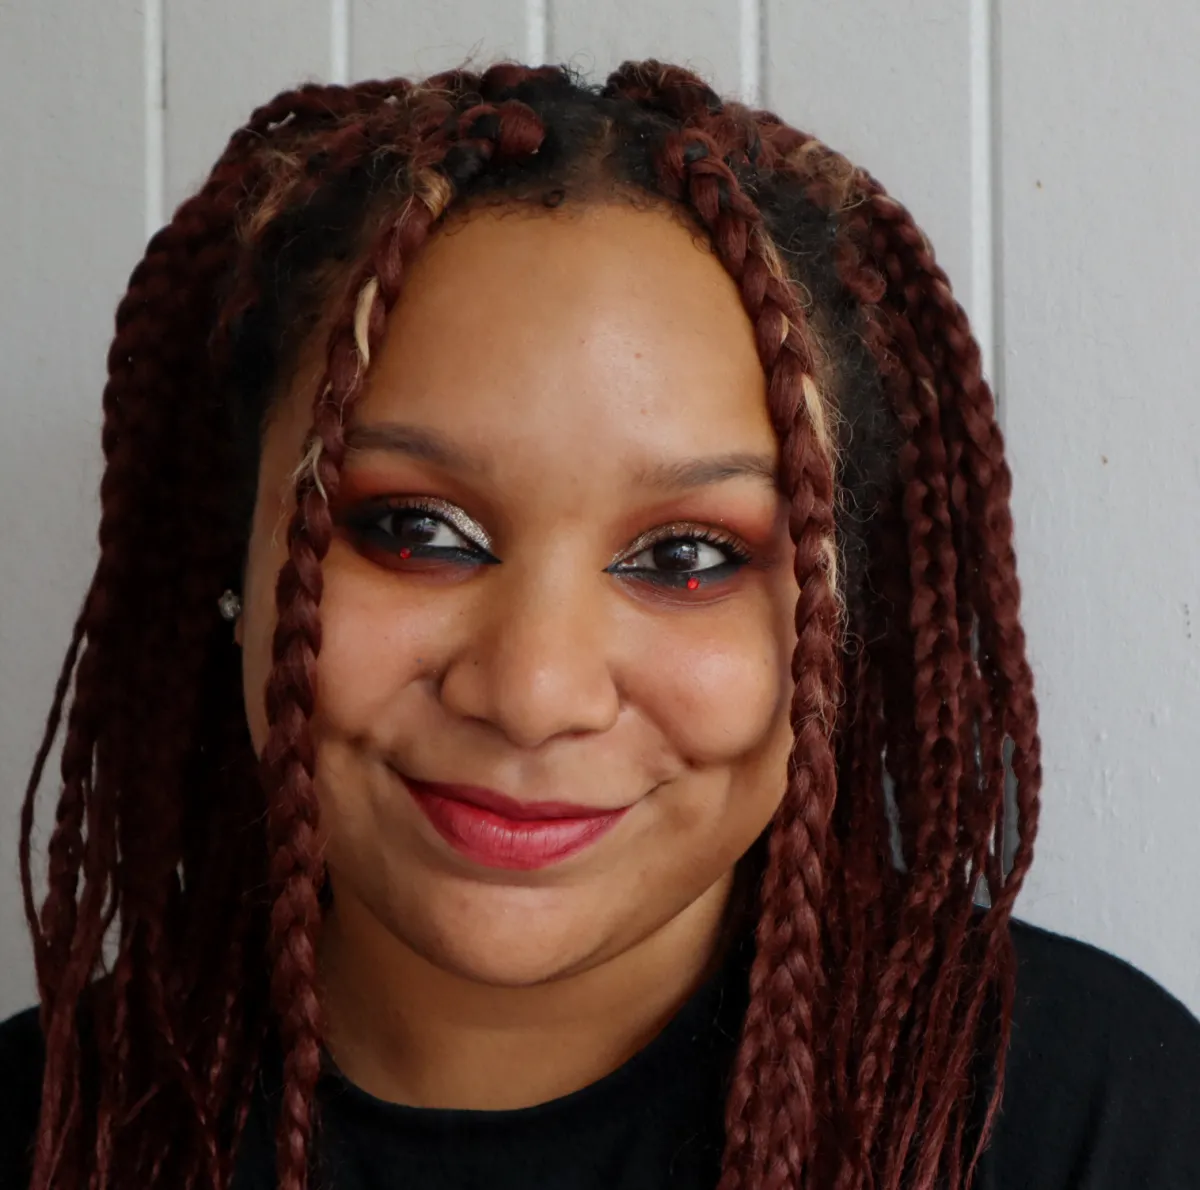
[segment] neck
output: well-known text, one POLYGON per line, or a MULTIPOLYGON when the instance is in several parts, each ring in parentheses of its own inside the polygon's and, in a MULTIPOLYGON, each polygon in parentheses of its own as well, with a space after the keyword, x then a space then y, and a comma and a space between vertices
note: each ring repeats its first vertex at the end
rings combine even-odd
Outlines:
POLYGON ((503 1110, 533 1106, 576 1091, 616 1069, 651 1041, 717 965, 724 952, 732 879, 724 879, 655 933, 615 957, 532 986, 513 987, 484 984, 437 966, 391 933, 361 904, 339 894, 322 925, 320 959, 326 1042, 334 1061, 349 1080, 377 1098, 418 1107, 503 1110))

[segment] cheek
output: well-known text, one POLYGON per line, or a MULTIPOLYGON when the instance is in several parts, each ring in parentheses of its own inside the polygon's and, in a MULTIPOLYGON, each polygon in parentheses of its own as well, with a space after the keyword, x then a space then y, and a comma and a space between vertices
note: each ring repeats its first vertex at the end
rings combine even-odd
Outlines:
POLYGON ((640 703, 653 711, 659 727, 689 763, 702 767, 754 763, 763 749, 775 747, 781 725, 786 727, 790 688, 788 673, 790 646, 784 622, 767 603, 749 615, 745 606, 722 609, 697 632, 698 625, 684 617, 664 628, 660 625, 646 659, 653 662, 639 666, 640 703))
POLYGON ((448 642, 454 638, 462 615, 454 597, 433 598, 362 559, 345 543, 335 540, 324 566, 324 589, 321 607, 322 645, 318 666, 320 684, 317 731, 322 735, 358 740, 393 740, 423 688, 423 679, 437 673, 448 642))

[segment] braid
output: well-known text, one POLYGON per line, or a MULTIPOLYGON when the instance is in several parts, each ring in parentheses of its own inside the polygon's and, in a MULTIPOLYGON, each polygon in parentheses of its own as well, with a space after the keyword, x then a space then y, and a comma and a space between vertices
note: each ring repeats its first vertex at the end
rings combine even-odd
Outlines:
POLYGON ((762 229, 758 208, 745 196, 711 136, 691 131, 671 140, 664 151, 664 190, 689 202, 710 234, 719 258, 741 289, 768 381, 768 404, 780 438, 791 511, 789 527, 795 547, 795 576, 802 593, 794 616, 797 638, 791 669, 793 681, 792 720, 799 725, 789 765, 788 786, 772 835, 763 887, 757 953, 751 975, 751 1006, 734 1071, 723 1190, 745 1185, 782 1186, 795 1184, 810 1148, 816 1118, 813 1008, 820 980, 825 825, 833 803, 836 780, 830 738, 833 729, 836 670, 836 554, 833 548, 833 459, 825 412, 812 377, 813 357, 806 334, 804 314, 762 229))
MULTIPOLYGON (((1025 658, 1025 637, 1018 618, 1020 594, 1012 542, 1013 528, 1009 504, 1011 481, 990 391, 981 376, 979 348, 970 334, 965 313, 953 298, 947 278, 908 213, 881 194, 875 200, 886 237, 881 240, 894 254, 897 271, 909 279, 908 288, 916 291, 939 361, 938 386, 958 436, 959 475, 967 539, 973 543, 978 567, 963 578, 973 602, 979 610, 979 701, 984 710, 984 757, 988 815, 991 821, 992 861, 988 870, 992 929, 985 928, 985 963, 1002 968, 999 990, 1005 1028, 1012 1006, 1011 941, 1003 927, 1031 862, 1041 778, 1040 751, 1031 671, 1025 658), (1005 830, 1003 744, 1006 738, 1012 742, 1011 766, 1017 782, 1018 845, 1008 873, 1001 868, 1005 830)), ((967 1005, 967 1023, 974 1030, 988 989, 978 986, 967 1005)), ((1003 1085, 1003 1051, 987 1116, 989 1124, 997 1112, 1003 1085)), ((970 1055, 961 1044, 952 1057, 960 1077, 970 1055)), ((982 871, 986 855, 981 840, 972 871, 982 871)), ((948 1111, 945 1091, 938 1113, 948 1111)))
MULTIPOLYGON (((919 1122, 925 1144, 918 1168, 930 1178, 944 1165, 947 1132, 953 1133, 948 1173, 957 1186, 965 1121, 962 1092, 983 1008, 994 987, 1000 996, 1004 1033, 1013 975, 1005 922, 1030 853, 1026 847, 1006 879, 997 868, 1003 817, 1002 733, 995 728, 1015 711, 1022 739, 1014 747, 1024 839, 1031 838, 1040 774, 1036 761, 1036 709, 1018 625, 1007 472, 976 345, 925 240, 908 215, 869 178, 808 135, 789 129, 770 113, 753 113, 759 136, 748 129, 744 109, 720 103, 699 80, 659 63, 628 64, 609 79, 609 91, 626 93, 687 124, 720 130, 727 168, 739 162, 795 173, 811 202, 838 218, 838 278, 863 306, 863 338, 878 362, 883 385, 906 439, 896 455, 897 513, 905 527, 907 584, 885 581, 895 606, 906 606, 912 651, 905 665, 891 665, 890 723, 909 729, 889 732, 908 875, 901 886, 876 866, 880 834, 866 829, 861 815, 874 784, 865 761, 845 784, 854 806, 842 820, 861 862, 846 865, 836 836, 828 842, 827 859, 846 869, 876 871, 858 890, 844 886, 827 900, 828 943, 840 971, 832 1063, 844 1128, 837 1186, 873 1184, 876 1168, 889 1186, 900 1186, 919 1122), (981 927, 972 922, 972 886, 962 877, 987 870, 999 893, 981 927), (1020 705, 1005 712, 1003 683, 982 669, 968 646, 978 632, 982 665, 993 653, 1013 667, 1006 683, 1020 705), (899 903, 887 923, 869 902, 890 886, 899 903), (871 990, 865 1035, 851 1039, 865 988, 871 990), (965 955, 983 975, 963 998, 965 955), (891 1078, 898 1056, 911 1045, 918 1060, 901 1065, 901 1085, 891 1078), (864 979, 867 942, 882 960, 870 980, 864 979), (886 1108, 890 1108, 888 1137, 874 1140, 886 1108), (972 568, 959 560, 983 554, 990 564, 972 568), (992 645, 997 627, 1016 630, 992 645), (998 495, 990 472, 1003 474, 998 495), (978 732, 982 763, 973 760, 978 732)), ((878 748, 879 734, 858 717, 882 716, 881 687, 872 679, 869 647, 852 680, 876 691, 851 692, 864 747, 878 748)), ((735 1080, 730 1102, 726 1178, 735 1185, 733 1146, 748 1130, 738 1122, 749 1109, 749 1087, 735 1080)), ((716 247, 736 278, 737 252, 724 251, 713 215, 734 177, 729 173, 702 211, 716 247)), ((997 1081, 975 1161, 999 1101, 1003 1067, 1001 1043, 997 1081)), ((754 979, 745 1036, 751 1035, 761 986, 754 979)), ((769 873, 762 889, 766 922, 769 873)))
MULTIPOLYGON (((136 396, 140 389, 162 385, 152 355, 164 325, 162 300, 172 268, 193 246, 184 238, 160 233, 132 280, 130 292, 117 313, 118 334, 110 354, 111 377, 105 395, 104 442, 107 466, 101 489, 100 559, 81 619, 83 645, 76 678, 77 693, 69 716, 62 760, 63 791, 49 850, 49 892, 42 908, 38 972, 47 1041, 43 1117, 55 1120, 60 1110, 61 1088, 76 1083, 79 1055, 74 1030, 75 1006, 96 962, 102 934, 103 872, 112 870, 109 855, 114 798, 111 767, 92 760, 106 718, 122 705, 120 655, 129 626, 120 622, 122 595, 136 591, 143 558, 129 547, 145 530, 145 511, 132 476, 153 456, 154 408, 136 396), (88 878, 76 912, 76 884, 84 869, 88 878), (82 834, 85 812, 88 820, 87 865, 82 834)), ((47 1130, 38 1149, 34 1185, 48 1176, 54 1148, 47 1130)), ((28 788, 23 822, 30 824, 40 767, 28 788)), ((53 738, 48 730, 43 747, 53 738)))
POLYGON ((949 891, 951 869, 956 859, 961 730, 960 725, 962 668, 955 584, 957 568, 951 530, 945 448, 936 399, 929 377, 932 369, 904 321, 895 319, 894 333, 881 353, 893 350, 905 366, 891 368, 885 377, 893 405, 910 436, 897 461, 904 490, 902 509, 907 528, 911 586, 915 594, 909 613, 913 644, 913 721, 916 732, 916 775, 909 812, 919 823, 909 864, 910 879, 904 900, 899 931, 880 982, 875 1013, 865 1040, 857 1107, 867 1152, 881 1115, 899 1033, 910 1010, 919 981, 929 967, 938 942, 933 923, 949 891))
MULTIPOLYGON (((153 238, 116 313, 117 334, 110 349, 102 443, 107 463, 101 486, 100 557, 67 659, 22 810, 22 874, 26 903, 33 904, 29 853, 34 801, 48 754, 61 720, 61 706, 76 653, 75 695, 68 718, 61 764, 63 787, 49 849, 48 892, 33 932, 47 1053, 32 1186, 50 1186, 62 1161, 62 1177, 69 1180, 71 1154, 64 1149, 78 1103, 62 1104, 63 1088, 78 1096, 80 1049, 76 1021, 81 995, 99 959, 100 942, 125 890, 112 886, 114 840, 120 832, 131 855, 144 831, 133 798, 136 787, 148 788, 136 765, 123 762, 139 736, 128 656, 153 659, 138 643, 145 626, 164 623, 146 605, 163 594, 154 584, 157 550, 140 548, 147 539, 170 549, 150 513, 170 508, 174 453, 163 446, 180 440, 174 409, 153 398, 188 386, 191 368, 204 363, 187 355, 186 329, 191 318, 199 319, 229 261, 234 210, 252 178, 245 162, 220 162, 205 188, 181 207, 171 224, 153 238), (83 898, 75 902, 79 875, 86 877, 83 898)), ((129 956, 139 932, 133 896, 124 911, 122 955, 129 956)), ((148 689, 157 703, 164 689, 183 691, 192 679, 172 666, 170 680, 148 689)), ((122 999, 129 984, 132 960, 119 954, 114 988, 122 999)), ((156 838, 147 854, 155 865, 168 862, 172 852, 156 838)), ((99 1050, 126 1053, 124 1038, 99 1035, 99 1050)), ((121 1003, 114 1018, 122 1034, 129 1015, 121 1003)), ((143 872, 128 862, 120 870, 136 880, 143 872)), ((106 1107, 97 1118, 102 1132, 111 1113, 106 1107)), ((156 967, 143 961, 139 965, 152 981, 156 967)))
MULTIPOLYGON (((914 451, 901 451, 901 470, 916 459, 933 464, 937 504, 906 502, 911 557, 918 558, 911 539, 921 514, 935 511, 941 532, 941 562, 928 586, 913 569, 912 625, 917 632, 925 615, 939 624, 940 640, 955 639, 956 651, 944 654, 951 667, 953 699, 939 703, 947 722, 939 738, 941 754, 919 752, 910 788, 918 790, 918 829, 912 862, 918 866, 906 897, 907 920, 893 948, 864 1050, 858 1117, 869 1138, 880 1119, 900 1020, 911 1009, 917 985, 924 981, 921 1054, 913 1078, 890 1102, 908 1101, 884 1150, 889 1153, 885 1184, 901 1185, 905 1158, 932 1088, 939 1089, 925 1126, 926 1151, 916 1180, 934 1177, 945 1131, 952 1128, 960 1146, 965 1124, 960 1093, 974 1049, 981 1010, 996 985, 1003 1005, 1011 1002, 1012 970, 1006 919, 1030 856, 1028 845, 1006 878, 999 870, 998 832, 1002 830, 1004 789, 1001 744, 1009 722, 1017 728, 1013 762, 1025 800, 1019 811, 1024 841, 1033 838, 1040 773, 1037 760, 1036 706, 1016 613, 1019 600, 1007 502, 1010 482, 989 391, 980 374, 978 348, 927 243, 906 212, 871 179, 859 174, 869 201, 845 201, 839 268, 847 287, 878 302, 866 330, 902 419, 907 415, 903 394, 916 378, 925 433, 913 434, 914 451), (995 892, 991 911, 977 928, 972 923, 971 884, 950 878, 956 868, 977 878, 986 869, 995 892), (980 662, 994 658, 1012 674, 1000 683, 963 648, 973 629, 980 634, 980 662), (972 951, 985 974, 962 1003, 963 951, 972 951), (943 779, 941 813, 922 790, 931 773, 943 779), (963 432, 969 422, 982 440, 974 443, 963 432), (978 769, 974 762, 976 730, 983 760, 978 769), (1004 640, 996 637, 1006 624, 1014 630, 1004 640), (937 917, 947 898, 954 907, 937 917)), ((1002 1092, 1003 1046, 988 1116, 972 1165, 972 1173, 1002 1092)), ((914 671, 917 721, 922 713, 920 652, 914 671)), ((809 192, 840 196, 820 173, 809 192)), ((956 1154, 946 1172, 957 1187, 961 1175, 956 1154)), ((832 171, 845 177, 846 165, 838 161, 832 171)))
POLYGON ((265 689, 269 734, 261 757, 265 782, 274 793, 270 815, 271 882, 278 891, 270 918, 275 960, 271 987, 285 1047, 283 1107, 278 1136, 280 1180, 283 1190, 301 1190, 307 1185, 308 1157, 313 1129, 312 1102, 319 1070, 320 1019, 315 984, 315 933, 320 915, 316 891, 322 875, 316 840, 318 808, 314 784, 315 754, 308 722, 315 707, 317 658, 321 647, 319 608, 322 591, 321 563, 333 538, 330 504, 336 497, 344 454, 343 421, 360 394, 372 354, 382 337, 387 311, 399 296, 404 271, 451 199, 450 177, 468 183, 492 158, 537 152, 541 128, 530 110, 512 101, 499 107, 477 103, 457 118, 456 135, 426 149, 430 158, 416 174, 413 191, 417 201, 404 204, 401 214, 386 228, 351 287, 353 302, 341 314, 331 336, 327 367, 314 404, 313 428, 297 480, 295 509, 288 530, 288 559, 280 573, 276 590, 277 624, 273 642, 273 666, 265 689), (439 153, 442 173, 432 169, 439 153))

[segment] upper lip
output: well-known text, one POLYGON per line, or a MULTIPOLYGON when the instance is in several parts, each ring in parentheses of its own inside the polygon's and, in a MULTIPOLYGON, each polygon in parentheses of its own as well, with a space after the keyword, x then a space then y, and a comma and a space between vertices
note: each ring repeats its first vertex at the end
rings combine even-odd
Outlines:
POLYGON ((478 786, 432 782, 405 776, 404 780, 417 791, 476 806, 511 820, 523 821, 601 817, 621 812, 628 807, 594 807, 558 801, 522 801, 496 791, 478 786))

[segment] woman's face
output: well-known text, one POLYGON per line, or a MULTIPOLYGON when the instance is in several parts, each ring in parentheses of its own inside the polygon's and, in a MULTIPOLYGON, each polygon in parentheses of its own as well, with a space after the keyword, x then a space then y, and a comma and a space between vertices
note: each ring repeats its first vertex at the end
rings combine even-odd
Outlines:
MULTIPOLYGON (((770 820, 785 785, 795 589, 784 505, 772 480, 778 450, 765 407, 765 381, 737 288, 703 242, 664 212, 607 204, 548 212, 477 212, 433 237, 413 264, 347 431, 351 448, 334 510, 336 537, 326 559, 315 739, 323 834, 337 912, 352 908, 441 969, 493 984, 522 985, 585 969, 628 950, 698 906, 725 899, 735 864, 770 820)), ((292 392, 283 398, 266 433, 241 628, 248 716, 258 749, 267 733, 262 691, 269 671, 275 582, 323 344, 315 341, 292 392)))

